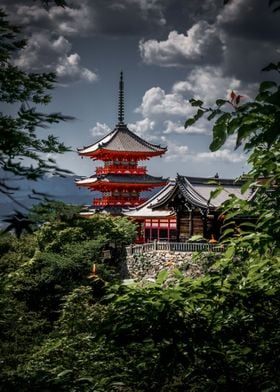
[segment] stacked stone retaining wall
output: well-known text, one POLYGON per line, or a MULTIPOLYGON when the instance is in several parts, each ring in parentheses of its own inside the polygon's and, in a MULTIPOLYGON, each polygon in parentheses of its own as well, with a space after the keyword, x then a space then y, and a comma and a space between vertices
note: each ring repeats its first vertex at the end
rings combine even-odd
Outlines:
POLYGON ((193 260, 192 253, 182 252, 160 251, 154 251, 137 255, 127 255, 126 262, 128 277, 135 280, 154 280, 160 271, 165 270, 171 270, 177 269, 182 272, 184 276, 198 276, 202 274, 204 269, 203 263, 193 260))

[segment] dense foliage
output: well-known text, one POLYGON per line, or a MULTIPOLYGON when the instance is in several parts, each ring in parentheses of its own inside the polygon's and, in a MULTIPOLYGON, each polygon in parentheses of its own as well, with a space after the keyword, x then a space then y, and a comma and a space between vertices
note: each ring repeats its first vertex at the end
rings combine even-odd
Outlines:
MULTIPOLYGON (((44 223, 32 234, 27 234, 18 239, 12 234, 5 234, 0 237, 1 261, 0 277, 1 303, 1 319, 0 323, 1 345, 1 383, 0 390, 33 390, 27 380, 22 384, 22 371, 25 375, 25 364, 38 345, 43 343, 47 336, 54 331, 55 325, 61 316, 61 309, 65 296, 73 296, 72 291, 79 290, 81 285, 88 289, 93 303, 105 294, 105 282, 118 282, 123 276, 123 245, 132 242, 135 237, 135 225, 124 218, 103 216, 95 216, 91 219, 82 219, 75 213, 76 207, 72 207, 72 215, 70 206, 65 206, 66 215, 58 214, 62 207, 61 203, 49 203, 35 207, 33 213, 43 210, 49 210, 49 221, 44 223), (59 219, 52 218, 56 208, 59 219), (110 255, 103 252, 110 250, 110 255)), ((80 312, 76 309, 74 317, 78 322, 80 312)))

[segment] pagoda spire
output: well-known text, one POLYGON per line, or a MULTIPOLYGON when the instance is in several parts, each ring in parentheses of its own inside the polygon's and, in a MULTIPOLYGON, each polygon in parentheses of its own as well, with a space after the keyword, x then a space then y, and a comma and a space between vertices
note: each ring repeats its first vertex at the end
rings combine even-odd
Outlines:
POLYGON ((118 113, 118 125, 123 125, 124 123, 124 86, 123 77, 123 73, 121 70, 120 74, 119 89, 119 94, 118 113))

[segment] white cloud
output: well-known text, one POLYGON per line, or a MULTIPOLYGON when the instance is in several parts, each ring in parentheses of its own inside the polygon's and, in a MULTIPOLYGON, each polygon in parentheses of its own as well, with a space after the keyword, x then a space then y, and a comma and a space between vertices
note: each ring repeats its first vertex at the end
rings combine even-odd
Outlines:
POLYGON ((224 163, 234 164, 239 163, 246 163, 246 156, 242 153, 233 151, 229 148, 225 148, 214 152, 205 151, 197 152, 191 149, 186 145, 179 145, 174 142, 170 140, 167 140, 168 150, 164 157, 165 160, 169 162, 174 161, 179 163, 182 162, 200 162, 205 164, 224 163))
POLYGON ((188 160, 189 158, 189 149, 187 145, 178 145, 175 143, 171 141, 168 141, 168 148, 167 152, 164 157, 164 159, 168 162, 176 161, 179 162, 184 162, 188 160))
POLYGON ((228 99, 229 93, 232 90, 238 91, 242 90, 242 95, 246 95, 240 80, 232 77, 227 77, 223 75, 221 68, 212 66, 196 67, 186 78, 187 79, 175 82, 169 93, 159 87, 153 87, 146 91, 142 99, 141 105, 135 110, 145 118, 139 122, 139 128, 141 124, 141 135, 147 135, 147 129, 144 129, 144 125, 153 124, 149 129, 153 131, 153 135, 166 134, 201 134, 210 135, 213 123, 204 118, 201 119, 193 125, 185 129, 184 124, 187 119, 193 117, 197 109, 191 106, 189 99, 193 97, 197 99, 201 99, 207 107, 213 105, 218 98, 228 99))
POLYGON ((238 90, 241 85, 241 81, 233 77, 228 77, 224 75, 221 67, 207 66, 195 68, 188 76, 185 81, 181 81, 174 84, 172 91, 178 94, 188 95, 202 100, 207 104, 213 104, 217 98, 222 98, 227 99, 228 95, 231 90, 238 90))
POLYGON ((162 132, 165 134, 177 133, 178 134, 186 133, 186 130, 182 124, 183 123, 177 122, 175 122, 168 120, 164 122, 165 127, 166 127, 164 131, 162 132))
POLYGON ((145 117, 149 117, 170 116, 185 116, 190 110, 190 105, 188 101, 181 95, 176 93, 168 94, 160 87, 152 87, 151 89, 147 90, 142 99, 142 102, 140 106, 136 111, 140 113, 145 117))
POLYGON ((180 34, 176 31, 172 31, 170 32, 166 41, 148 40, 147 41, 141 40, 139 44, 140 53, 143 60, 146 64, 154 64, 162 66, 174 66, 183 65, 191 63, 207 63, 209 64, 216 63, 221 59, 223 48, 218 32, 215 25, 211 25, 205 21, 202 20, 193 25, 187 32, 186 35, 180 34))
POLYGON ((76 53, 72 54, 68 55, 70 56, 65 55, 60 57, 58 61, 58 63, 55 70, 56 72, 58 77, 65 77, 70 78, 75 80, 79 79, 83 79, 89 82, 93 82, 97 80, 97 75, 93 72, 86 68, 81 67, 80 62, 80 56, 76 53))
POLYGON ((187 134, 185 135, 194 134, 198 134, 209 135, 211 126, 207 120, 203 120, 202 118, 199 122, 190 127, 186 128, 184 126, 184 122, 186 121, 176 121, 176 122, 168 120, 164 122, 164 124, 165 128, 163 132, 165 134, 187 134))
POLYGON ((104 123, 100 123, 98 121, 94 127, 90 129, 90 132, 94 137, 99 136, 104 136, 110 132, 111 132, 111 128, 106 124, 104 123))
POLYGON ((61 36, 53 38, 48 36, 44 33, 33 33, 33 34, 28 41, 27 46, 20 52, 20 56, 14 60, 16 65, 27 71, 40 72, 44 71, 49 72, 55 72, 61 81, 68 82, 70 81, 85 80, 89 82, 95 82, 97 79, 97 74, 81 65, 81 59, 78 53, 70 53, 72 45, 65 37, 61 36))
POLYGON ((155 121, 151 120, 148 118, 144 118, 143 120, 137 121, 138 122, 128 124, 128 128, 132 131, 138 135, 143 138, 147 138, 147 140, 153 140, 153 133, 155 126, 155 121))
POLYGON ((213 161, 219 161, 229 163, 236 163, 245 162, 246 160, 246 156, 242 153, 234 152, 231 150, 227 148, 212 152, 200 152, 194 155, 193 158, 194 159, 198 161, 202 161, 206 162, 213 161))

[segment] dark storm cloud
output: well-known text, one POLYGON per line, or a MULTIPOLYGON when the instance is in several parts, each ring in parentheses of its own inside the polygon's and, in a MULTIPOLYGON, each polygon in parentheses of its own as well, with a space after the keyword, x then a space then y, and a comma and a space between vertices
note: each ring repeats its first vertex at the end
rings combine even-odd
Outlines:
POLYGON ((69 7, 64 8, 53 6, 46 10, 39 0, 2 0, 1 6, 5 8, 11 18, 16 22, 26 26, 30 30, 39 28, 68 35, 91 33, 117 36, 122 35, 130 35, 145 37, 153 36, 158 38, 164 33, 176 28, 179 32, 183 32, 192 26, 192 24, 202 19, 208 22, 212 23, 215 18, 220 7, 220 0, 202 0, 204 1, 190 0, 186 1, 178 0, 68 0, 69 7))
POLYGON ((24 1, 16 0, 12 1, 8 0, 2 0, 1 7, 3 7, 11 21, 21 26, 25 32, 32 34, 32 32, 40 30, 41 33, 44 32, 51 34, 61 34, 67 36, 77 35, 82 35, 89 31, 92 27, 93 14, 91 9, 87 4, 87 0, 76 0, 72 2, 71 8, 54 7, 50 7, 48 10, 42 6, 41 2, 29 0, 24 1))
POLYGON ((202 2, 189 1, 185 2, 177 0, 172 4, 167 5, 165 11, 170 9, 167 25, 171 26, 174 20, 178 15, 179 25, 174 25, 175 29, 159 39, 155 36, 148 39, 140 40, 140 53, 144 63, 162 66, 188 66, 219 65, 225 76, 233 76, 248 82, 254 82, 260 78, 260 71, 266 64, 279 58, 280 13, 273 13, 267 1, 251 0, 233 0, 225 6, 218 0, 206 0, 202 2), (182 14, 185 18, 185 31, 181 30, 183 25, 182 14))
POLYGON ((250 0, 235 0, 230 3, 217 18, 217 25, 223 35, 225 44, 224 59, 223 69, 226 74, 230 74, 247 82, 253 82, 262 78, 267 78, 266 74, 261 75, 261 69, 266 65, 272 61, 279 61, 280 47, 279 43, 280 29, 280 13, 273 13, 271 8, 268 7, 268 2, 264 1, 250 0))

